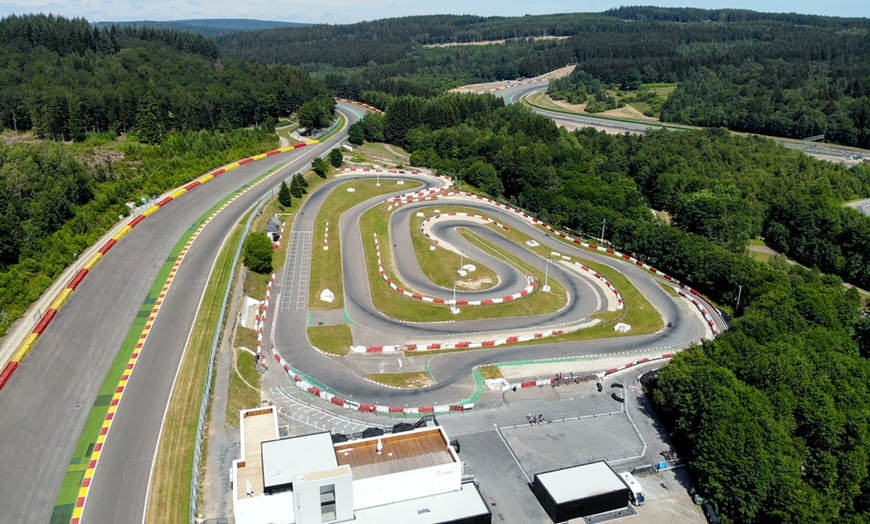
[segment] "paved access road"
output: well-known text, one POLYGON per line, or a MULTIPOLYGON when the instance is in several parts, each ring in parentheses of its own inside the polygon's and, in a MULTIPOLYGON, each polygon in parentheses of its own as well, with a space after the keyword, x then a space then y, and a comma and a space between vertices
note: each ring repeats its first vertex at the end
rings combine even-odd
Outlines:
MULTIPOLYGON (((3 522, 49 522, 60 486, 92 405, 109 401, 96 396, 106 374, 173 246, 195 221, 225 197, 271 169, 288 161, 292 162, 281 174, 289 177, 341 139, 341 135, 325 143, 274 156, 239 167, 185 194, 138 225, 101 260, 71 297, 0 394, 0 458, 4 473, 0 477, 0 505, 3 522)), ((84 514, 84 522, 141 522, 152 460, 166 404, 187 337, 214 258, 225 236, 248 208, 277 184, 277 175, 271 183, 263 183, 233 203, 210 224, 192 246, 175 279, 126 389, 99 463, 84 514)), ((339 107, 352 123, 357 119, 357 108, 339 107)))

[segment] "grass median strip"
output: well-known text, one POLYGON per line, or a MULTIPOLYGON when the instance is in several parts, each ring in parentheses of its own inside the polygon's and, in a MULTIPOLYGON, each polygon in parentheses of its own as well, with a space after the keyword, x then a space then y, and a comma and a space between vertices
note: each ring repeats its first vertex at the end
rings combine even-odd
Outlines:
POLYGON ((394 373, 372 374, 367 375, 366 378, 377 383, 396 388, 419 388, 428 386, 433 384, 432 380, 426 372, 410 372, 406 373, 394 373))
POLYGON ((339 185, 324 201, 316 217, 313 234, 309 296, 312 298, 308 307, 313 310, 343 309, 344 301, 339 222, 341 215, 350 208, 373 197, 401 190, 413 191, 421 187, 421 183, 407 180, 400 186, 395 179, 384 179, 379 188, 374 180, 366 178, 362 179, 349 179, 347 183, 339 185), (331 303, 319 300, 321 292, 329 288, 335 294, 335 300, 331 303), (329 223, 328 250, 323 250, 323 241, 327 222, 329 223))
POLYGON ((339 324, 331 326, 315 326, 307 328, 307 332, 310 343, 315 347, 327 353, 343 356, 347 354, 352 344, 352 337, 350 327, 346 324, 339 324))
POLYGON ((481 291, 489 289, 498 284, 498 276, 496 272, 480 263, 468 257, 436 245, 420 231, 420 225, 426 218, 414 216, 411 220, 411 234, 413 246, 422 271, 427 278, 434 284, 446 288, 451 288, 455 278, 458 289, 470 291, 481 291), (457 272, 460 267, 460 263, 464 265, 471 264, 475 266, 475 270, 464 277, 460 277, 457 272))

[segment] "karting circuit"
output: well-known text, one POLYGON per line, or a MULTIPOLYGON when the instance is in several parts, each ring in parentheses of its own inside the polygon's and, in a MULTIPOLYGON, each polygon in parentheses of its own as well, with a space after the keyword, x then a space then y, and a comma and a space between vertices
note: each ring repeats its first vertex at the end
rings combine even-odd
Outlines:
MULTIPOLYGON (((660 353, 643 361, 667 358, 689 345, 718 334, 723 325, 697 293, 687 285, 632 256, 562 232, 523 211, 475 194, 457 191, 449 178, 422 171, 352 169, 344 171, 312 194, 292 226, 287 263, 273 285, 261 310, 259 330, 270 352, 296 387, 347 410, 391 414, 441 413, 473 409, 474 367, 513 360, 546 359, 661 349, 660 353), (369 199, 342 211, 339 228, 342 283, 332 283, 333 289, 343 289, 342 308, 326 305, 318 299, 324 289, 306 288, 311 268, 318 268, 324 251, 305 249, 317 224, 319 206, 376 179, 381 186, 403 187, 399 184, 421 183, 422 188, 369 199), (396 357, 405 358, 404 370, 417 370, 414 359, 425 359, 432 384, 425 388, 389 389, 365 377, 375 370, 396 369, 396 357), (351 347, 317 351, 302 334, 313 328, 346 323, 354 338, 351 347), (461 260, 452 270, 454 286, 434 282, 423 268, 428 257, 438 257, 440 252, 450 252, 461 260), (470 290, 462 285, 475 280, 470 270, 479 266, 497 274, 496 281, 486 289, 470 290)), ((509 385, 520 387, 552 382, 552 378, 509 385)), ((633 365, 628 356, 625 366, 605 370, 609 374, 633 365)), ((337 249, 331 239, 328 250, 337 249)))

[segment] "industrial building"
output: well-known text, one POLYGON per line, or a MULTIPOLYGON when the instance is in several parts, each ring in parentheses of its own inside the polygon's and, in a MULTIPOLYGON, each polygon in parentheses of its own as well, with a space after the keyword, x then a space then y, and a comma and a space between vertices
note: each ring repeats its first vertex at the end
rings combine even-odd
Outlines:
POLYGON ((241 441, 241 458, 232 464, 233 505, 236 524, 299 524, 345 522, 371 524, 383 522, 481 524, 491 522, 491 513, 474 483, 462 481, 462 464, 442 427, 424 427, 405 432, 333 443, 329 431, 280 440, 276 410, 272 406, 242 411, 240 415, 241 441))
POLYGON ((604 461, 592 463, 534 475, 533 492, 543 508, 555 523, 616 510, 628 506, 630 490, 617 473, 604 461))

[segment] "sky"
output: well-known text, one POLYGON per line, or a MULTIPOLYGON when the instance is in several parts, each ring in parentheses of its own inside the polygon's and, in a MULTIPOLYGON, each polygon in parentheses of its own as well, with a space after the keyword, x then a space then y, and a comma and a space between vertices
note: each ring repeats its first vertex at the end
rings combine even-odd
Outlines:
MULTIPOLYGON (((60 1, 30 0, 19 0, 6 3, 0 0, 0 17, 33 13, 49 13, 70 18, 83 17, 92 22, 106 21, 171 20, 210 18, 241 18, 309 23, 351 23, 366 20, 429 14, 469 14, 485 16, 521 16, 525 14, 546 14, 572 12, 598 12, 622 5, 649 5, 642 0, 558 0, 442 0, 436 1, 406 0, 246 0, 64 0, 60 1)), ((727 8, 748 9, 765 12, 791 12, 832 16, 857 17, 870 17, 870 0, 693 0, 659 0, 654 4, 665 7, 695 7, 709 9, 727 8)))

